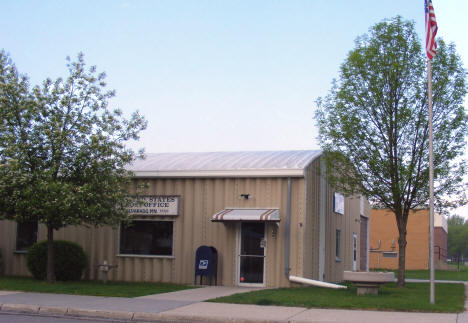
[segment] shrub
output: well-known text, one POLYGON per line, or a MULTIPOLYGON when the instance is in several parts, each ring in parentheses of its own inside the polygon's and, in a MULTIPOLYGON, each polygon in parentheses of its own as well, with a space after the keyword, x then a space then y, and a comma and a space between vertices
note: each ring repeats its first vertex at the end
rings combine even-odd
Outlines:
MULTIPOLYGON (((84 271, 88 265, 88 259, 82 247, 75 243, 68 241, 57 240, 53 242, 54 246, 54 258, 55 278, 60 281, 75 280, 80 280, 84 271)), ((35 244, 28 249, 26 256, 26 264, 33 277, 40 280, 44 280, 47 275, 47 241, 42 241, 35 244)))

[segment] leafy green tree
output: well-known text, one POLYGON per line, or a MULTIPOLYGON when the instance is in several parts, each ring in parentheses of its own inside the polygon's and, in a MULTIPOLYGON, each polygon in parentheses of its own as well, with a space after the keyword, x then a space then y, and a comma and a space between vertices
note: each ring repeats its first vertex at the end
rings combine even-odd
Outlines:
POLYGON ((136 153, 125 146, 129 140, 138 140, 140 131, 146 128, 146 120, 136 112, 129 119, 123 118, 121 110, 109 110, 108 103, 115 93, 106 89, 105 73, 97 73, 95 67, 86 68, 82 53, 73 62, 67 57, 68 76, 54 81, 46 79, 42 85, 30 89, 27 77, 19 73, 7 54, 0 52, 0 117, 2 121, 0 128, 0 217, 20 222, 34 220, 47 226, 48 253, 47 282, 54 281, 53 235, 55 230, 71 225, 86 225, 115 224, 128 218, 126 207, 130 202, 127 192, 131 174, 124 167, 136 158, 136 153))
MULTIPOLYGON (((410 210, 427 206, 429 198, 428 121, 427 79, 425 54, 415 31, 414 23, 397 17, 376 24, 363 36, 359 37, 340 69, 339 80, 334 82, 328 96, 317 100, 318 109, 315 117, 319 127, 319 136, 327 169, 327 177, 332 185, 346 194, 364 194, 375 207, 390 209, 394 213, 399 234, 398 286, 404 286, 405 255, 407 242, 407 223, 410 210)), ((462 105, 466 90, 464 69, 454 45, 447 45, 439 38, 437 54, 432 61, 433 88, 434 169, 436 202, 439 209, 457 205, 462 201, 464 190, 462 177, 465 172, 465 163, 461 158, 465 145, 464 139, 467 132, 467 116, 462 105)))
POLYGON ((468 259, 468 221, 459 216, 455 215, 448 218, 447 222, 448 224, 448 231, 447 244, 449 256, 457 259, 458 267, 461 259, 462 258, 468 259))

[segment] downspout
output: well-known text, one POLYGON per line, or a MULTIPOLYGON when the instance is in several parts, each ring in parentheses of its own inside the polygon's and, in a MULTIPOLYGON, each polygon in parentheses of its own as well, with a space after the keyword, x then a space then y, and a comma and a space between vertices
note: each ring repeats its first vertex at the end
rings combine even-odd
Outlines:
POLYGON ((314 286, 327 288, 340 289, 347 289, 347 286, 331 283, 304 278, 301 277, 291 276, 290 275, 289 280, 292 282, 304 284, 314 286))
POLYGON ((287 184, 287 198, 286 213, 285 234, 285 274, 288 279, 289 279, 290 267, 290 233, 291 211, 291 177, 288 177, 287 184))

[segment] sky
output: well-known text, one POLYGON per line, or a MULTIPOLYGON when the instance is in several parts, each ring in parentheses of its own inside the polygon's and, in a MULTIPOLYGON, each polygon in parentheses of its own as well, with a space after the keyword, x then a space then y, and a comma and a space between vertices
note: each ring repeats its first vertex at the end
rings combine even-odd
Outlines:
MULTIPOLYGON (((107 73, 108 86, 118 92, 110 106, 122 109, 127 116, 137 109, 148 119, 148 127, 138 142, 130 143, 134 149, 145 148, 145 152, 166 152, 318 149, 317 131, 313 117, 317 98, 327 94, 355 40, 377 22, 399 15, 415 22, 421 41, 424 37, 424 0, 296 1, 292 0, 198 1, 155 0, 149 1, 111 0, 50 1, 4 0, 0 2, 0 31, 1 47, 8 52, 20 72, 28 74, 32 84, 39 84, 46 78, 66 76, 65 58, 83 52, 87 63, 107 73)), ((468 18, 468 0, 433 0, 440 35, 446 42, 454 42, 464 63, 468 67, 468 18)), ((458 213, 468 216, 468 207, 458 213)))

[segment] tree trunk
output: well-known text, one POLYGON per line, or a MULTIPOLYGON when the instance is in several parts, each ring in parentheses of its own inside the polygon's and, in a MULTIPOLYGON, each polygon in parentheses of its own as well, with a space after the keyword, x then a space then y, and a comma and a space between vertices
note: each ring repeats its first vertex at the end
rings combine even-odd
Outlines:
POLYGON ((398 268, 398 272, 397 287, 404 287, 405 285, 405 265, 406 247, 407 243, 406 238, 406 227, 405 225, 405 229, 402 233, 400 229, 398 241, 399 249, 398 268))
POLYGON ((53 236, 53 229, 51 226, 47 226, 47 276, 47 280, 46 278, 47 283, 53 283, 55 279, 54 264, 54 257, 53 236))

